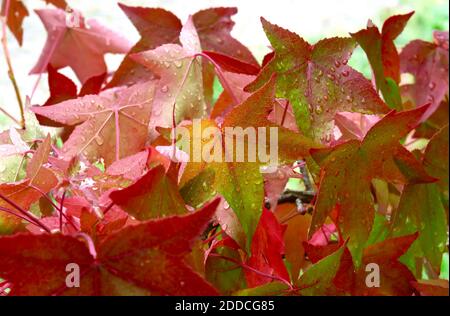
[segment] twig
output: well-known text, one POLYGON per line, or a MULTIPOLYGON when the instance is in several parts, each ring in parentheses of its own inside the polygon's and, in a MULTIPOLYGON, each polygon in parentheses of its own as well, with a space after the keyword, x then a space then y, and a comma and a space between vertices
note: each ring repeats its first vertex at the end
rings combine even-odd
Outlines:
MULTIPOLYGON (((77 228, 73 223, 67 216, 67 215, 63 213, 61 208, 56 205, 47 195, 46 193, 42 191, 39 187, 33 186, 35 185, 30 184, 30 187, 38 192, 51 204, 53 208, 61 213, 60 215, 64 217, 69 224, 76 230, 77 230, 77 228)), ((63 202, 65 200, 61 200, 63 204, 63 202)))
POLYGON ((315 194, 314 192, 308 191, 302 191, 286 190, 280 197, 278 200, 278 204, 295 203, 297 199, 301 200, 304 204, 309 204, 313 201, 315 194))
MULTIPOLYGON (((9 51, 7 43, 7 35, 6 30, 8 13, 5 9, 4 16, 0 17, 2 26, 2 37, 1 41, 8 69, 8 76, 14 88, 20 111, 21 118, 20 125, 22 129, 25 129, 26 124, 25 120, 23 103, 21 98, 21 94, 15 77, 12 65, 9 51)), ((9 4, 10 0, 6 0, 6 9, 9 10, 9 4)))
POLYGON ((280 125, 281 126, 283 127, 285 120, 287 112, 287 110, 289 106, 289 101, 286 101, 286 104, 284 108, 282 119, 280 125))
POLYGON ((303 181, 305 185, 306 191, 313 192, 314 192, 314 189, 310 179, 308 170, 307 169, 305 164, 299 166, 301 174, 303 175, 303 181))
POLYGON ((59 225, 60 231, 62 234, 63 230, 63 224, 62 226, 64 212, 63 211, 63 206, 66 193, 66 191, 64 191, 62 196, 61 199, 59 209, 60 214, 59 221, 59 225))

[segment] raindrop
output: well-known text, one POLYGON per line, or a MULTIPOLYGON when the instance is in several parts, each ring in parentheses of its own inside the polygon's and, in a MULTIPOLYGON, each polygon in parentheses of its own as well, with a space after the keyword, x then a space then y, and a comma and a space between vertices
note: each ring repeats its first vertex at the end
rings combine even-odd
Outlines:
POLYGON ((432 92, 435 88, 436 86, 436 83, 434 82, 430 82, 429 84, 429 88, 432 92))
POLYGON ((183 62, 180 60, 176 60, 174 63, 177 68, 181 68, 183 66, 183 62))
POLYGON ((161 87, 161 92, 165 93, 169 91, 167 90, 169 90, 167 85, 165 85, 161 87))

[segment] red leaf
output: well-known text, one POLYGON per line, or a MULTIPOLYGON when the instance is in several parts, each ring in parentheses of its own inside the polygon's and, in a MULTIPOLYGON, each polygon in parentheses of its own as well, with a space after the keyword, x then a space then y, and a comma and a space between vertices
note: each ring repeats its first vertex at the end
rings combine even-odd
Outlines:
POLYGON ((331 133, 334 116, 339 111, 350 111, 366 113, 385 113, 388 109, 373 88, 370 82, 358 72, 346 65, 356 45, 352 38, 330 38, 322 40, 313 45, 308 43, 298 35, 271 23, 261 18, 264 30, 275 51, 275 55, 264 67, 254 82, 246 87, 246 91, 254 91, 270 79, 273 74, 277 73, 277 83, 276 96, 289 99, 295 114, 297 124, 302 132, 317 139, 325 138, 331 133))
POLYGON ((156 221, 150 221, 134 226, 129 227, 109 236, 94 249, 93 243, 88 248, 86 244, 74 237, 58 235, 37 235, 21 234, 10 237, 0 237, 0 276, 11 283, 11 295, 130 295, 135 294, 198 295, 216 295, 217 291, 182 261, 184 256, 189 253, 193 242, 203 230, 214 214, 218 199, 195 213, 181 217, 173 217, 156 221), (65 283, 67 275, 66 268, 71 262, 79 265, 81 277, 79 288, 67 288, 65 283))
MULTIPOLYGON (((251 251, 251 255, 248 261, 249 266, 261 272, 279 277, 289 282, 289 275, 284 264, 282 257, 284 253, 284 241, 283 237, 285 229, 286 228, 279 224, 274 214, 266 209, 264 209, 252 240, 251 251)), ((254 287, 264 284, 273 280, 274 279, 269 278, 248 270, 246 273, 247 282, 249 287, 254 287)))
POLYGON ((414 40, 404 47, 400 55, 401 67, 401 72, 414 74, 415 80, 415 84, 406 86, 408 95, 412 96, 416 106, 419 106, 426 103, 431 103, 430 107, 424 116, 423 121, 432 115, 439 106, 440 103, 448 93, 449 80, 448 82, 449 55, 448 32, 444 32, 434 31, 434 43, 418 40, 414 40))
POLYGON ((317 201, 315 206, 311 228, 309 233, 310 237, 322 226, 335 207, 339 206, 340 211, 336 219, 336 223, 343 235, 344 240, 350 238, 348 245, 358 263, 365 242, 372 228, 374 213, 375 211, 370 189, 372 179, 378 178, 397 183, 420 182, 432 182, 436 180, 427 175, 420 163, 398 141, 417 125, 423 115, 429 107, 425 106, 414 110, 396 113, 392 111, 372 127, 362 141, 352 140, 329 149, 312 150, 312 156, 321 167, 321 176, 317 201))
POLYGON ((36 113, 66 125, 77 125, 62 149, 61 159, 69 160, 80 153, 93 160, 104 158, 106 165, 125 157, 137 153, 143 149, 147 138, 150 114, 154 91, 153 85, 142 83, 129 88, 118 88, 105 91, 98 95, 90 95, 67 101, 55 105, 44 107, 35 107, 31 109, 36 113))
POLYGON ((7 17, 7 23, 8 27, 21 46, 23 41, 23 26, 22 28, 23 21, 29 14, 27 9, 21 0, 11 0, 7 1, 2 1, 1 15, 7 17), (9 8, 6 7, 7 4, 9 4, 9 8))
POLYGON ((144 220, 172 215, 179 215, 187 212, 183 199, 178 191, 177 183, 174 179, 167 175, 163 166, 157 166, 152 169, 130 186, 122 190, 113 191, 110 195, 112 201, 130 214, 140 220, 144 220))
POLYGON ((47 41, 39 59, 29 74, 38 74, 46 71, 48 64, 51 64, 56 70, 67 66, 71 67, 81 82, 84 83, 91 77, 100 75, 106 72, 106 65, 103 58, 104 53, 126 53, 130 47, 128 41, 120 37, 112 31, 103 26, 94 20, 84 21, 84 18, 80 15, 79 27, 71 27, 67 25, 65 12, 58 9, 42 9, 36 11, 43 23, 48 33, 47 41))

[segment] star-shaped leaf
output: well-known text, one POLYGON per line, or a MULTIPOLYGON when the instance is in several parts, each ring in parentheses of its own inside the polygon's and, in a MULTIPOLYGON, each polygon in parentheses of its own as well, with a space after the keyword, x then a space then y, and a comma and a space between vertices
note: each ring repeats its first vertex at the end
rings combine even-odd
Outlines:
POLYGON ((398 85, 400 82, 400 59, 393 40, 398 37, 403 30, 406 24, 414 12, 402 15, 396 15, 392 16, 385 21, 381 33, 375 25, 370 25, 365 29, 359 31, 351 35, 365 51, 367 55, 373 71, 377 87, 381 91, 386 102, 391 108, 399 110, 402 109, 402 105, 398 85))
MULTIPOLYGON (((283 260, 284 248, 284 241, 283 236, 286 228, 278 222, 277 219, 271 211, 264 209, 261 216, 258 226, 253 237, 251 249, 251 255, 247 263, 251 267, 261 272, 278 277, 289 283, 289 275, 283 260)), ((272 281, 272 279, 265 277, 251 271, 246 271, 246 276, 248 287, 255 287, 272 281)))
MULTIPOLYGON (((247 238, 247 245, 249 245, 255 230, 261 214, 264 196, 264 189, 263 176, 260 168, 266 166, 267 162, 261 161, 258 157, 253 161, 249 159, 248 152, 238 162, 234 148, 242 145, 248 149, 249 142, 244 139, 236 142, 233 148, 225 147, 221 141, 226 141, 226 129, 236 127, 244 129, 266 127, 266 154, 269 150, 268 137, 270 133, 269 127, 277 129, 278 133, 279 165, 295 161, 309 155, 308 149, 319 146, 309 139, 287 129, 276 125, 268 120, 268 115, 272 111, 275 100, 274 95, 275 81, 273 77, 268 83, 247 98, 244 102, 237 106, 223 118, 223 122, 219 125, 211 120, 201 120, 201 126, 194 127, 200 130, 194 131, 192 125, 189 128, 193 139, 189 147, 190 159, 185 169, 180 186, 199 186, 197 175, 201 180, 200 186, 204 191, 212 193, 216 191, 222 195, 236 214, 242 226, 247 238), (209 148, 214 148, 214 155, 220 158, 209 163, 202 161, 196 163, 195 155, 193 147, 193 142, 198 142, 209 148), (202 137, 202 134, 207 128, 220 129, 220 135, 215 134, 202 137), (213 170, 212 174, 206 179, 202 177, 204 170, 213 170), (215 148, 220 146, 220 150, 215 148)), ((257 148, 256 143, 249 143, 251 148, 257 148)), ((195 190, 181 189, 194 194, 195 190)))
POLYGON ((448 152, 449 130, 447 125, 433 137, 427 146, 423 160, 425 170, 431 175, 440 181, 436 183, 426 184, 409 184, 403 190, 398 207, 392 214, 391 221, 391 230, 394 236, 398 236, 413 231, 420 231, 419 237, 411 248, 409 252, 412 257, 425 257, 428 261, 435 272, 439 274, 441 267, 442 256, 446 249, 447 234, 448 226, 446 207, 448 204, 448 152), (439 186, 444 194, 440 194, 439 186))
POLYGON ((392 111, 372 127, 362 141, 352 140, 329 149, 313 150, 312 155, 321 167, 321 173, 318 194, 309 235, 310 236, 324 224, 327 217, 337 208, 338 212, 332 218, 338 225, 345 239, 350 237, 348 245, 356 262, 360 262, 361 252, 372 228, 375 209, 370 187, 372 179, 378 178, 387 180, 394 183, 423 182, 432 182, 436 180, 426 174, 421 165, 410 152, 405 149, 398 141, 417 125, 429 106, 424 106, 414 110, 399 112, 392 111))
MULTIPOLYGON (((155 76, 151 69, 145 67, 133 60, 130 56, 134 54, 154 49, 165 44, 180 44, 179 37, 182 25, 179 19, 172 13, 163 9, 157 8, 131 7, 122 4, 118 4, 132 22, 141 35, 139 42, 133 47, 125 58, 108 86, 115 86, 135 83, 141 81, 146 81, 155 76)), ((238 12, 236 8, 212 8, 197 12, 193 15, 192 19, 199 37, 202 50, 212 51, 230 56, 258 67, 258 64, 251 53, 245 46, 231 36, 230 32, 234 24, 230 17, 238 12)), ((207 68, 208 74, 203 73, 209 78, 212 70, 210 67, 203 67, 207 68)))
POLYGON ((11 295, 164 295, 216 295, 217 291, 185 263, 184 258, 191 250, 193 242, 203 231, 213 215, 218 201, 216 200, 195 213, 181 217, 172 217, 160 220, 150 221, 128 227, 110 235, 97 245, 83 242, 75 237, 56 234, 52 235, 46 234, 40 235, 20 234, 13 236, 0 238, 0 276, 11 283, 11 295), (79 287, 68 288, 65 281, 68 275, 67 264, 77 264, 81 275, 79 287))
POLYGON ((167 44, 160 46, 156 49, 132 55, 132 58, 145 66, 160 76, 156 90, 151 122, 151 126, 171 127, 174 119, 177 123, 184 119, 190 119, 203 117, 206 113, 206 106, 203 93, 202 72, 201 63, 196 57, 201 51, 200 43, 191 16, 184 26, 180 34, 180 41, 183 45, 173 44, 167 44))
POLYGON ((175 179, 166 174, 164 167, 160 165, 152 169, 130 186, 122 190, 113 191, 110 195, 111 200, 134 217, 140 220, 145 220, 172 215, 181 215, 187 212, 183 199, 178 191, 178 187, 175 179))
MULTIPOLYGON (((58 181, 53 172, 48 168, 43 165, 48 162, 48 159, 51 148, 51 140, 49 135, 38 148, 29 162, 26 169, 26 178, 18 182, 6 183, 0 184, 0 193, 7 198, 26 211, 30 208, 31 204, 39 200, 42 195, 47 193, 57 185, 58 181)), ((6 213, 0 211, 0 232, 5 231, 13 231, 19 227, 21 220, 13 215, 6 213), (8 229, 5 229, 2 222, 6 222, 8 229)), ((13 214, 21 214, 12 205, 3 199, 0 198, 0 207, 6 208, 12 211, 13 214)))
POLYGON ((6 18, 8 27, 15 37, 19 43, 19 45, 22 45, 23 39, 23 26, 22 28, 23 21, 29 14, 29 13, 23 2, 20 0, 10 0, 8 1, 2 1, 1 16, 6 18), (6 5, 9 4, 9 7, 6 5))
POLYGON ((80 15, 79 26, 69 27, 66 22, 66 14, 63 10, 57 9, 42 9, 36 11, 43 23, 48 33, 48 38, 38 61, 29 74, 38 74, 46 71, 49 63, 55 68, 59 69, 67 66, 71 67, 81 82, 83 83, 91 77, 100 75, 107 72, 106 65, 103 56, 107 53, 127 53, 130 47, 129 42, 115 33, 94 20, 84 21, 84 18, 80 15))
POLYGON ((107 166, 115 161, 138 152, 144 148, 148 132, 148 127, 154 92, 154 87, 152 83, 141 83, 128 88, 118 88, 105 91, 98 95, 89 95, 50 106, 31 108, 35 113, 49 118, 65 125, 76 125, 75 129, 63 146, 61 156, 64 160, 68 160, 81 153, 92 160, 103 158, 107 166))
POLYGON ((289 99, 292 105, 298 126, 307 135, 319 139, 329 134, 333 126, 332 122, 337 111, 353 111, 365 113, 385 113, 388 109, 373 88, 370 82, 354 69, 346 65, 356 45, 352 38, 332 38, 321 40, 312 46, 296 34, 271 23, 261 18, 264 30, 275 51, 274 57, 265 65, 255 81, 245 88, 249 91, 253 91, 269 80, 273 73, 277 73, 277 89, 276 96, 289 99))
POLYGON ((400 54, 400 67, 402 73, 411 73, 415 78, 415 83, 410 85, 403 86, 404 93, 412 98, 416 106, 428 103, 432 104, 424 118, 425 119, 429 117, 434 113, 449 91, 449 83, 448 79, 449 73, 449 45, 448 32, 440 31, 435 31, 433 35, 435 39, 433 43, 420 40, 415 40, 411 42, 403 48, 400 54))

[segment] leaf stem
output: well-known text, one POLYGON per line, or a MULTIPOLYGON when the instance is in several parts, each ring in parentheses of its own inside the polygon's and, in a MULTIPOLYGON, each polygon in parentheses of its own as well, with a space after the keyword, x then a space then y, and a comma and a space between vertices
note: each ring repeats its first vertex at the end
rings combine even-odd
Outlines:
POLYGON ((15 123, 20 126, 21 126, 21 123, 15 118, 5 110, 1 107, 0 106, 0 111, 9 118, 15 123))
MULTIPOLYGON (((61 213, 60 216, 63 216, 70 225, 76 230, 77 230, 77 228, 73 223, 67 216, 67 215, 63 213, 62 208, 61 208, 54 203, 41 189, 31 184, 30 183, 30 187, 35 190, 39 192, 42 196, 43 197, 51 204, 54 209, 61 213)), ((61 202, 63 203, 64 200, 62 198, 61 202)), ((63 197, 65 195, 65 191, 64 193, 63 197)))
POLYGON ((0 198, 12 206, 23 215, 32 221, 41 228, 48 233, 51 233, 50 229, 46 226, 36 217, 32 213, 28 212, 21 207, 13 201, 11 200, 7 197, 0 193, 0 198))
POLYGON ((5 16, 0 17, 2 26, 2 37, 1 41, 4 54, 6 62, 8 69, 8 76, 13 86, 18 103, 20 111, 21 119, 20 123, 21 129, 25 129, 26 124, 25 119, 23 101, 22 103, 21 95, 14 73, 13 69, 10 55, 7 42, 7 35, 6 31, 7 21, 7 17, 9 13, 9 6, 10 0, 6 0, 6 8, 5 13, 4 11, 5 16))
POLYGON ((211 253, 210 256, 217 257, 228 261, 234 263, 239 266, 243 268, 253 272, 264 277, 279 281, 285 284, 292 290, 294 289, 294 288, 290 282, 278 276, 264 273, 244 263, 239 262, 236 260, 219 254, 211 253))
POLYGON ((207 55, 203 53, 199 53, 194 56, 200 56, 206 59, 210 62, 212 63, 216 70, 216 72, 220 80, 220 81, 229 94, 233 100, 234 105, 240 104, 239 100, 234 93, 224 75, 219 65, 211 58, 207 55))

